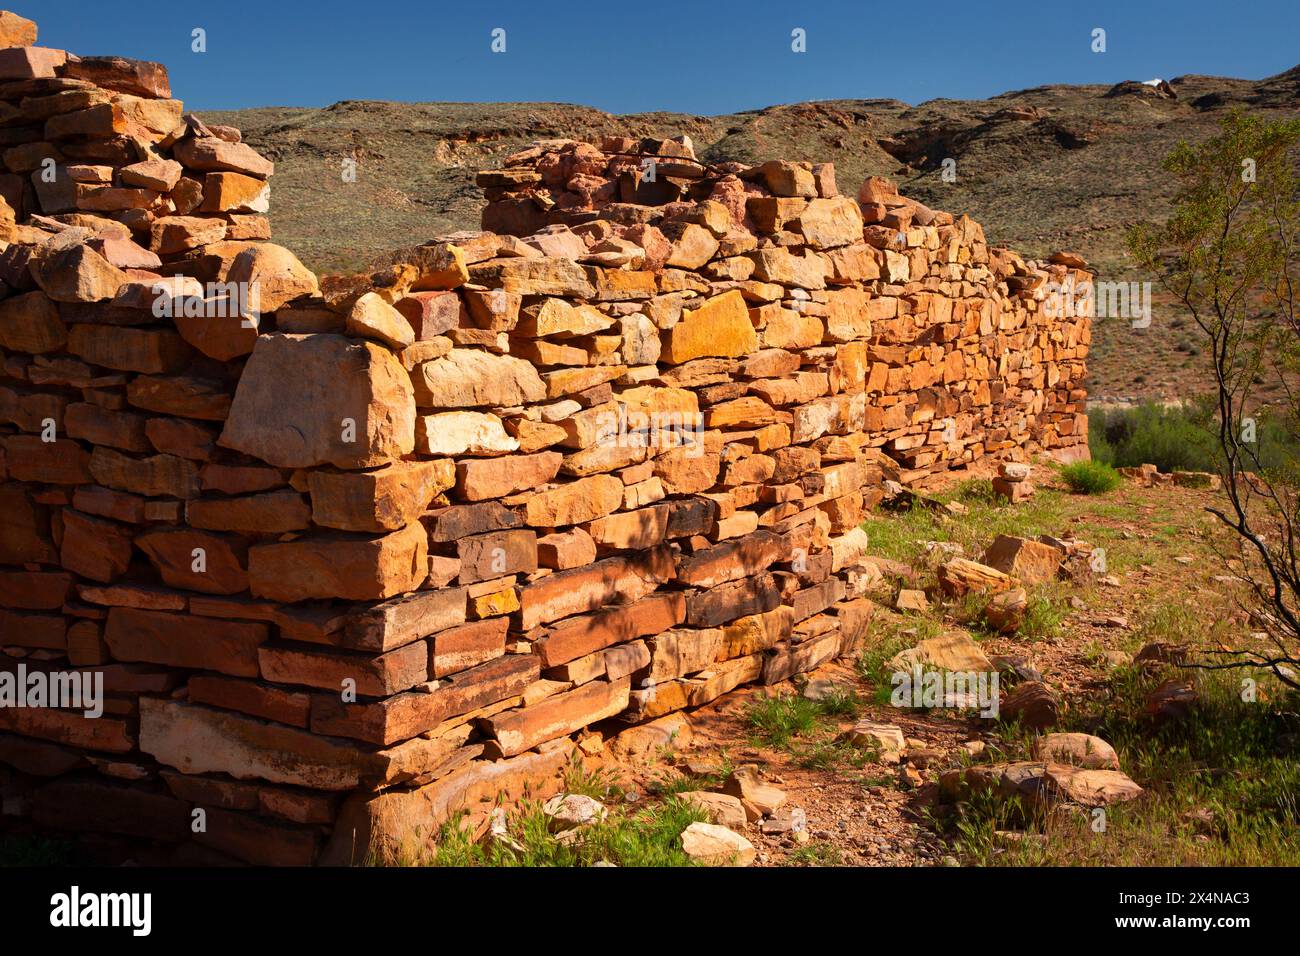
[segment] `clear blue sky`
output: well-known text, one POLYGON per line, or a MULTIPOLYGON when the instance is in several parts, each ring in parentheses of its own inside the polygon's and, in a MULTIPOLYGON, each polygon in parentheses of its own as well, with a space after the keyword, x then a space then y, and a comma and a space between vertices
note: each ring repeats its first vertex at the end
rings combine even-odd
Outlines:
POLYGON ((1300 60, 1300 0, 1184 0, 1180 2, 1020 0, 806 0, 800 3, 759 0, 532 0, 259 0, 0 0, 0 5, 39 22, 41 43, 83 55, 114 54, 161 61, 170 68, 175 94, 195 110, 263 106, 322 106, 346 99, 425 101, 555 101, 587 104, 616 113, 667 110, 712 114, 813 99, 896 98, 913 104, 932 98, 977 98, 1048 83, 1104 83, 1197 73, 1259 78, 1287 70, 1300 60), (198 26, 207 31, 208 53, 191 53, 191 31, 198 26), (1090 49, 1093 28, 1106 29, 1107 51, 1098 55, 1090 49), (791 30, 806 30, 807 53, 791 53, 791 30), (506 53, 491 53, 491 31, 506 30, 506 53))

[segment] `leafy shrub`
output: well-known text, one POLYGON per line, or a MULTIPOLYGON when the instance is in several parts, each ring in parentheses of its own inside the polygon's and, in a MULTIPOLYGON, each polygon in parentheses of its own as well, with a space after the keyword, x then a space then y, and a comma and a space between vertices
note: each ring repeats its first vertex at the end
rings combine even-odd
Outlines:
POLYGON ((1214 437, 1211 428, 1213 413, 1209 406, 1199 405, 1165 407, 1151 402, 1139 406, 1108 411, 1094 410, 1089 413, 1089 437, 1093 460, 1118 467, 1133 467, 1148 463, 1156 465, 1161 471, 1217 471, 1214 437))
MULTIPOLYGON (((1217 439, 1217 411, 1207 396, 1184 405, 1167 407, 1151 403, 1129 408, 1106 410, 1094 409, 1089 412, 1089 445, 1093 460, 1116 467, 1135 467, 1149 462, 1163 472, 1184 471, 1220 472, 1223 462, 1217 439)), ((1294 426, 1265 408, 1255 414, 1257 442, 1253 447, 1260 460, 1261 470, 1279 473, 1290 473, 1300 459, 1294 426)))
POLYGON ((1097 494, 1111 491, 1120 483, 1120 475, 1110 466, 1100 461, 1081 461, 1063 467, 1060 474, 1074 492, 1086 494, 1097 494))

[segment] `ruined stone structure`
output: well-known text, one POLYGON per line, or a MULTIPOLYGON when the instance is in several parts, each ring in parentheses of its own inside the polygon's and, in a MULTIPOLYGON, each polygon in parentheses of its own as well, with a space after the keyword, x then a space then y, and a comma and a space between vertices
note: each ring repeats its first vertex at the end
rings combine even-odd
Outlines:
POLYGON ((1083 381, 1089 322, 1045 314, 1041 287, 1083 266, 1070 256, 1042 266, 988 246, 977 223, 926 209, 873 178, 855 199, 839 195, 830 166, 785 162, 715 168, 695 161, 689 142, 544 143, 483 175, 486 232, 443 237, 402 253, 374 275, 317 278, 270 238, 266 213, 272 165, 228 130, 183 117, 160 65, 41 49, 27 20, 0 15, 0 240, 0 744, 0 787, 6 824, 109 834, 146 862, 340 863, 413 852, 449 814, 552 789, 575 751, 626 726, 703 704, 744 683, 775 683, 859 647, 872 618, 863 517, 895 483, 918 484, 981 460, 1086 455, 1083 381), (103 678, 102 716, 29 690, 70 686, 69 676, 103 678))

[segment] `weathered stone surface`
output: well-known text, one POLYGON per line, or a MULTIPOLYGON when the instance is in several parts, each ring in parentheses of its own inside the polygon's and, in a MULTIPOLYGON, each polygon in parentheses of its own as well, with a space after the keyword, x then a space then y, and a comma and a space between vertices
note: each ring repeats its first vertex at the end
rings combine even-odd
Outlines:
POLYGON ((787 801, 787 794, 778 788, 763 782, 755 766, 749 765, 738 768, 727 781, 723 788, 724 792, 737 797, 763 815, 768 815, 780 809, 787 801))
POLYGON ((0 606, 33 610, 49 610, 61 608, 70 595, 74 581, 72 576, 64 572, 55 572, 0 570, 0 606))
POLYGON ((757 531, 749 535, 731 540, 697 552, 679 561, 677 578, 683 583, 704 588, 711 588, 724 583, 755 575, 767 569, 773 563, 788 557, 788 544, 781 536, 765 531, 757 531))
POLYGON ((797 227, 809 244, 815 248, 825 249, 861 241, 863 236, 863 222, 861 212, 856 202, 848 197, 837 197, 811 200, 796 219, 797 227))
POLYGON ((539 678, 540 669, 538 661, 531 655, 506 655, 449 676, 435 694, 439 698, 447 717, 473 712, 500 701, 521 695, 526 688, 539 678))
POLYGON ((813 197, 817 196, 816 181, 812 172, 811 164, 777 160, 768 160, 757 169, 769 189, 775 196, 796 197, 813 197))
POLYGON ((742 294, 738 291, 731 291, 708 301, 698 309, 684 311, 681 320, 664 334, 662 360, 670 364, 680 364, 704 356, 744 356, 758 349, 758 336, 749 318, 742 294))
POLYGON ((227 224, 219 219, 188 216, 167 216, 154 221, 150 229, 150 250, 163 257, 174 255, 196 249, 206 245, 219 242, 226 238, 227 224))
POLYGON ((430 638, 430 655, 429 670, 431 678, 439 678, 471 668, 504 655, 508 618, 500 617, 466 624, 439 632, 430 638))
POLYGON ((194 462, 172 455, 155 455, 138 459, 103 447, 96 447, 90 456, 89 470, 95 481, 104 486, 147 496, 169 496, 182 499, 197 498, 201 491, 198 466, 194 462))
POLYGON ((67 485, 81 484, 91 480, 90 464, 92 459, 78 443, 67 439, 46 442, 38 435, 12 435, 0 441, 4 448, 9 476, 20 481, 67 485))
POLYGON ((0 731, 17 733, 29 738, 38 738, 92 751, 127 753, 135 749, 135 743, 125 721, 113 719, 106 714, 96 719, 88 719, 80 712, 50 708, 0 707, 0 731))
POLYGON ((39 248, 31 267, 31 272, 37 283, 49 298, 59 303, 97 302, 112 299, 127 278, 126 274, 112 265, 101 255, 86 245, 76 242, 77 236, 71 235, 66 238, 57 236, 39 248))
POLYGON ((527 295, 559 296, 590 300, 596 298, 596 289, 584 268, 571 260, 540 257, 523 257, 491 260, 469 268, 470 279, 493 286, 499 285, 504 291, 527 295))
POLYGON ((1117 770, 1103 769, 1086 769, 1060 764, 1048 764, 1043 779, 1043 794, 1048 798, 1076 804, 1085 807, 1103 807, 1138 798, 1144 793, 1143 789, 1126 775, 1117 770))
POLYGON ((682 850, 692 859, 706 866, 725 866, 746 867, 753 863, 756 857, 756 849, 747 839, 724 826, 696 822, 689 825, 681 835, 682 850))
POLYGON ((310 696, 305 692, 287 690, 256 682, 217 676, 199 674, 191 677, 187 685, 191 703, 212 705, 295 727, 308 727, 310 712, 310 696))
POLYGON ((347 619, 342 632, 344 646, 360 650, 386 651, 462 623, 466 620, 466 590, 462 588, 438 588, 388 600, 366 609, 353 612, 347 619))
POLYGON ((418 271, 418 277, 412 285, 414 291, 454 289, 466 283, 469 277, 464 249, 452 242, 434 241, 422 245, 416 250, 412 261, 418 271))
POLYGON ((46 651, 63 652, 67 647, 68 626, 63 617, 49 614, 21 613, 0 608, 0 626, 7 642, 14 646, 46 651))
POLYGON ((1029 481, 1011 481, 1000 476, 992 479, 992 489, 996 495, 1010 503, 1018 503, 1028 499, 1033 495, 1035 488, 1029 481))
POLYGON ((127 387, 128 402, 136 407, 169 415, 215 421, 223 421, 228 417, 232 399, 220 382, 197 376, 139 376, 132 380, 127 387))
POLYGON ((300 262, 292 252, 274 243, 247 243, 231 262, 226 278, 228 282, 239 284, 260 313, 275 312, 291 301, 302 297, 318 295, 320 291, 317 277, 300 262))
POLYGON ((519 441, 507 433, 500 418, 490 413, 463 411, 455 411, 417 417, 415 428, 416 450, 422 454, 455 456, 467 454, 477 456, 492 456, 517 451, 520 447, 519 441))
POLYGON ((771 575, 764 574, 722 584, 708 590, 691 594, 688 599, 686 620, 692 627, 713 627, 741 617, 770 611, 781 603, 781 595, 771 575))
POLYGON ((237 594, 247 589, 247 546, 241 538, 178 528, 149 531, 137 536, 134 543, 147 555, 168 586, 212 594, 237 594))
POLYGON ((558 795, 543 803, 542 810, 547 819, 548 829, 552 832, 564 832, 603 821, 608 815, 607 809, 598 801, 586 795, 569 793, 558 795))
POLYGON ((423 520, 430 533, 430 540, 436 542, 451 542, 469 535, 516 528, 522 525, 522 520, 518 513, 496 501, 487 501, 479 503, 438 508, 427 512, 423 520))
POLYGON ((68 408, 84 411, 88 406, 84 403, 70 403, 66 396, 40 392, 20 392, 10 388, 0 387, 0 422, 8 422, 25 432, 47 432, 52 424, 56 429, 62 424, 68 436, 74 438, 81 437, 73 433, 68 423, 68 408))
POLYGON ((840 653, 841 637, 832 630, 819 636, 806 639, 797 644, 780 645, 762 661, 761 679, 764 684, 775 684, 789 679, 795 675, 812 670, 829 661, 840 653))
POLYGON ((188 503, 186 510, 186 520, 192 527, 205 530, 253 533, 281 533, 305 529, 311 524, 311 511, 302 495, 290 489, 282 489, 249 496, 198 499, 188 503))
POLYGON ((418 365, 413 375, 416 405, 428 408, 462 408, 479 406, 506 407, 540 401, 546 397, 545 387, 532 364, 510 356, 502 356, 472 349, 455 349, 445 357, 418 365))
POLYGON ((104 636, 115 660, 154 663, 200 670, 211 670, 237 677, 254 677, 258 675, 257 648, 267 639, 269 629, 264 623, 225 621, 188 615, 113 607, 108 613, 104 636))
POLYGON ((1060 549, 1039 542, 1007 535, 998 535, 983 555, 983 563, 1017 579, 1027 585, 1036 585, 1054 581, 1065 555, 1060 549))
POLYGON ((0 483, 0 560, 10 564, 41 563, 57 563, 57 552, 51 539, 48 509, 34 502, 28 490, 18 482, 0 483))
POLYGON ((454 477, 452 464, 448 461, 396 462, 365 472, 342 472, 312 471, 308 476, 312 519, 317 525, 348 531, 376 532, 398 530, 415 522, 435 496, 451 487, 454 477))
POLYGON ((595 541, 588 532, 581 528, 573 528, 566 531, 548 534, 538 539, 538 562, 540 566, 557 570, 564 570, 580 567, 591 563, 596 559, 597 551, 595 541))
POLYGON ((393 349, 399 350, 415 342, 415 333, 405 316, 376 293, 370 292, 359 297, 347 314, 345 328, 349 335, 373 339, 393 349))
POLYGON ((468 315, 464 304, 456 291, 436 291, 413 292, 395 302, 395 308, 410 322, 418 342, 431 340, 459 326, 468 325, 468 315))
POLYGON ((1058 763, 1064 763, 1089 769, 1108 770, 1120 770, 1120 763, 1117 753, 1107 742, 1098 737, 1082 733, 1049 733, 1034 741, 1034 754, 1037 759, 1058 763))
POLYGON ((703 791, 689 791, 678 794, 678 798, 684 802, 701 810, 708 815, 709 823, 734 830, 743 830, 748 822, 743 806, 739 798, 726 794, 703 791))
POLYGON ((549 298, 537 304, 526 307, 523 311, 515 331, 517 335, 533 337, 551 337, 563 339, 603 332, 611 327, 613 321, 597 309, 586 305, 573 305, 561 299, 549 298))
POLYGON ((459 583, 466 584, 494 579, 513 574, 530 574, 536 570, 536 535, 532 530, 520 529, 493 532, 462 538, 457 541, 457 554, 460 560, 459 583))
MULTIPOLYGON (((123 167, 119 172, 119 177, 124 184, 154 190, 160 192, 170 192, 179 182, 183 175, 184 170, 180 163, 166 159, 149 159, 123 167)), ((155 265, 160 264, 155 260, 155 265)))
POLYGON ((58 70, 64 67, 67 61, 67 51, 25 45, 21 45, 13 48, 0 50, 0 79, 9 80, 51 79, 55 77, 58 70))
MULTIPOLYGON (((190 315, 183 310, 173 309, 174 322, 181 337, 188 343, 203 354, 220 361, 228 361, 251 353, 257 341, 259 330, 253 321, 238 314, 236 309, 223 307, 209 310, 212 314, 190 315)), ((225 304, 212 300, 216 304, 225 304)))
POLYGON ((251 593, 255 596, 290 602, 314 598, 339 598, 349 600, 373 600, 415 590, 428 575, 427 535, 418 523, 380 537, 368 537, 338 534, 312 536, 289 542, 256 545, 249 549, 248 569, 251 593))
POLYGON ((526 655, 509 655, 452 675, 436 684, 371 702, 344 703, 337 694, 317 695, 313 701, 311 727, 316 733, 349 737, 376 744, 390 744, 436 730, 448 718, 481 710, 499 702, 519 697, 524 688, 537 678, 539 672, 536 660, 526 655))
POLYGON ((847 740, 857 746, 899 754, 906 749, 904 735, 898 726, 879 723, 868 720, 862 720, 855 724, 846 735, 847 740))
MULTIPOLYGON (((696 673, 706 669, 719 658, 723 650, 723 631, 716 628, 665 630, 654 636, 650 642, 651 654, 649 677, 656 681, 668 680, 696 673)), ((741 648, 741 654, 726 656, 742 656, 751 652, 741 648)))
POLYGON ((599 609, 611 604, 630 604, 649 594, 673 577, 674 569, 672 554, 665 546, 639 554, 610 558, 582 567, 549 575, 527 585, 520 591, 521 625, 525 630, 569 616, 599 609))
POLYGON ((195 704, 145 697, 140 700, 140 749, 166 765, 188 774, 226 773, 240 780, 256 779, 333 791, 354 789, 367 778, 382 771, 383 759, 342 741, 195 704))
POLYGON ((994 595, 985 606, 983 614, 987 623, 1000 633, 1010 634, 1015 632, 1023 623, 1028 607, 1028 594, 1023 588, 1014 588, 994 595))
POLYGON ((203 201, 199 209, 205 212, 225 212, 234 213, 243 212, 266 213, 269 209, 270 185, 263 180, 233 172, 210 172, 204 178, 203 201))
POLYGON ((696 447, 675 448, 658 456, 654 462, 654 474, 661 479, 665 491, 670 494, 687 495, 710 490, 716 484, 721 466, 721 455, 707 452, 701 453, 696 447))
POLYGON ((0 305, 0 345, 7 349, 34 355, 55 351, 63 347, 68 337, 68 330, 60 318, 54 302, 44 292, 36 291, 4 300, 0 305))
POLYGON ((63 567, 91 580, 107 583, 118 579, 129 566, 131 555, 131 540, 125 528, 110 521, 85 515, 65 507, 62 512, 63 534, 60 552, 60 562, 63 567))
POLYGON ((215 451, 216 431, 207 426, 183 419, 158 417, 149 419, 145 425, 145 434, 152 448, 162 453, 197 461, 207 461, 215 451))
POLYGON ((570 618, 548 629, 535 643, 544 667, 550 668, 572 661, 598 650, 638 638, 654 635, 680 624, 685 616, 685 596, 680 593, 652 594, 627 606, 602 609, 592 614, 570 618))
POLYGON ((526 505, 526 522, 535 527, 553 528, 582 523, 613 512, 623 504, 623 481, 608 475, 597 475, 580 479, 531 496, 526 505))
POLYGON ((208 172, 229 171, 265 179, 274 173, 274 164, 260 156, 250 147, 242 143, 231 143, 213 136, 192 136, 180 141, 174 148, 174 156, 188 168, 208 172))
POLYGON ((342 468, 369 468, 410 453, 414 448, 414 400, 409 377, 391 352, 379 346, 334 335, 276 335, 260 336, 241 377, 219 444, 283 467, 304 468, 326 463, 342 468))
POLYGON ((456 464, 456 494, 466 501, 478 501, 505 496, 546 484, 557 474, 564 458, 557 452, 542 452, 534 455, 513 455, 507 458, 494 459, 462 460, 456 464))
POLYGON ((900 670, 909 670, 917 666, 925 666, 942 671, 961 672, 992 672, 993 666, 979 646, 966 634, 954 631, 939 637, 922 641, 915 647, 901 652, 890 660, 890 666, 900 670))
POLYGON ((602 656, 605 665, 606 679, 613 681, 643 671, 650 662, 650 650, 644 641, 638 640, 607 649, 602 656))
POLYGON ((315 687, 331 691, 352 688, 360 696, 387 697, 408 689, 427 680, 428 654, 422 643, 413 643, 378 655, 362 654, 306 647, 301 645, 276 643, 259 647, 258 659, 261 676, 271 682, 284 685, 315 687))
MULTIPOLYGON (((667 506, 652 506, 645 508, 613 514, 590 522, 588 529, 591 539, 602 548, 622 550, 633 549, 644 550, 662 543, 666 539, 671 509, 667 506)), ((624 490, 620 487, 620 495, 624 490)))
POLYGON ((805 289, 822 289, 825 285, 826 261, 811 250, 805 250, 804 256, 796 256, 783 247, 771 247, 757 250, 749 256, 755 263, 754 276, 759 280, 805 289))
POLYGON ((1000 717, 1008 722, 1018 721, 1035 730, 1043 730, 1056 724, 1059 719, 1061 704, 1059 696, 1044 684, 1039 681, 1025 681, 1014 688, 1000 700, 1000 717))
POLYGON ((95 56, 70 59, 62 74, 66 78, 88 81, 99 87, 147 98, 168 99, 171 93, 167 70, 163 64, 114 56, 95 56))
POLYGON ((939 583, 944 592, 953 596, 962 596, 970 592, 997 592, 1011 588, 1014 584, 1014 580, 1000 570, 963 558, 953 558, 939 568, 938 575, 939 583))
POLYGON ((0 11, 0 47, 6 48, 21 47, 29 47, 35 45, 37 38, 37 24, 30 20, 8 11, 0 11))
POLYGON ((555 696, 535 705, 488 718, 483 722, 496 741, 497 748, 503 756, 510 757, 605 718, 613 716, 627 707, 631 680, 624 678, 616 682, 594 681, 573 691, 555 696))

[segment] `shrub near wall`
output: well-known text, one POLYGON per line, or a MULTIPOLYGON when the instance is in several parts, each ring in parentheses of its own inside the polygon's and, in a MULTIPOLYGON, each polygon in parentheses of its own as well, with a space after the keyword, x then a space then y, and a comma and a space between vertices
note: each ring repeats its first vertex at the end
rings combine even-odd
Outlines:
POLYGON ((1045 283, 1082 265, 1071 257, 1041 266, 987 246, 976 223, 923 208, 872 179, 857 200, 837 195, 830 167, 791 163, 706 170, 683 143, 544 144, 484 177, 489 231, 446 237, 398 254, 375 275, 317 277, 266 237, 267 163, 230 131, 183 117, 161 66, 113 58, 83 59, 33 46, 36 31, 0 17, 0 100, 9 107, 0 191, 13 213, 0 263, 0 449, 0 671, 101 676, 107 701, 99 718, 72 707, 0 707, 0 752, 7 807, 39 827, 110 833, 145 861, 337 863, 409 853, 450 813, 554 789, 579 737, 701 705, 746 682, 774 683, 857 648, 870 617, 861 520, 891 479, 915 484, 988 457, 1086 453, 1082 382, 1089 322, 1048 318, 1039 305, 1045 283))

